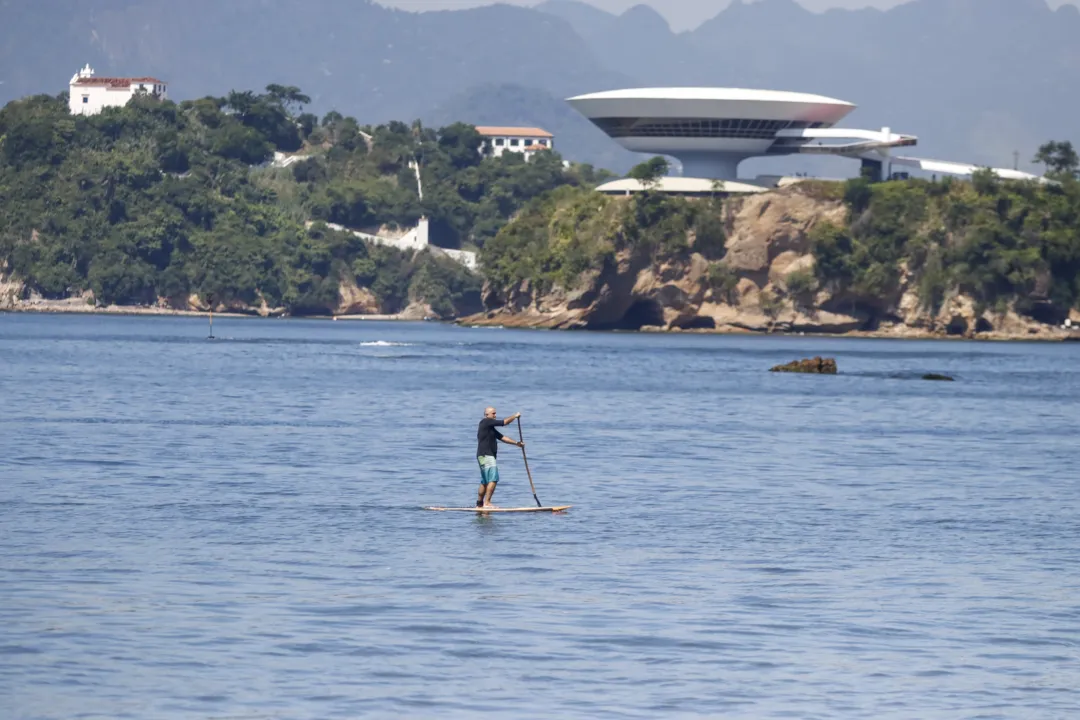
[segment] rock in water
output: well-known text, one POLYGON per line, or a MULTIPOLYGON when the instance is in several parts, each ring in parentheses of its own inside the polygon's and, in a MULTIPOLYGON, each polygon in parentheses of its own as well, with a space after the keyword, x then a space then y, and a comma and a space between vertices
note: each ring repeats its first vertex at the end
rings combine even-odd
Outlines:
POLYGON ((922 376, 922 380, 941 381, 955 381, 952 377, 945 375, 933 373, 927 373, 922 376))
POLYGON ((784 372, 801 373, 824 374, 837 374, 837 365, 835 359, 829 358, 813 357, 815 358, 798 360, 771 368, 770 372, 784 372))

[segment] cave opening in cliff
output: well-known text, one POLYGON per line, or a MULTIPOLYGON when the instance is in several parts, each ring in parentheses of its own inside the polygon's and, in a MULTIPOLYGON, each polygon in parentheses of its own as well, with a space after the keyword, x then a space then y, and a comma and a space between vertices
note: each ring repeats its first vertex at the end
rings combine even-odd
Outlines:
POLYGON ((946 327, 946 333, 951 336, 964 335, 968 330, 968 323, 962 316, 954 316, 950 321, 946 327))
POLYGON ((696 316, 680 324, 679 327, 684 330, 703 330, 707 329, 711 330, 716 328, 716 323, 714 318, 706 316, 696 316))
POLYGON ((622 318, 615 322, 596 329, 621 330, 638 330, 646 326, 664 326, 663 308, 657 301, 649 299, 643 299, 635 302, 628 308, 622 318))
POLYGON ((1049 302, 1038 302, 1033 304, 1027 313, 1031 318, 1040 323, 1052 325, 1060 325, 1068 316, 1067 310, 1063 312, 1062 309, 1049 302))
POLYGON ((993 325, 989 321, 982 317, 981 317, 976 320, 975 328, 975 332, 980 333, 989 332, 993 331, 993 325))

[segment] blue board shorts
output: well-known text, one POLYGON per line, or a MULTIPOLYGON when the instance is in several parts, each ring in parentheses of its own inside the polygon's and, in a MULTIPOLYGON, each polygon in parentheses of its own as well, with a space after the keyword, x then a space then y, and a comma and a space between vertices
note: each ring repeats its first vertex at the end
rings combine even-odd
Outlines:
POLYGON ((491 483, 497 484, 499 480, 499 474, 495 456, 477 456, 481 474, 481 484, 484 485, 491 483))

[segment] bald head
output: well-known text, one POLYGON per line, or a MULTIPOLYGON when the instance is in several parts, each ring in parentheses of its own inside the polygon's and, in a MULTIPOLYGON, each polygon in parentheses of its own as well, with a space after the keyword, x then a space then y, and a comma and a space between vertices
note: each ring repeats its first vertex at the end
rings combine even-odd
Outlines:
POLYGON ((484 409, 484 416, 487 417, 492 418, 496 417, 496 408, 489 406, 484 409))

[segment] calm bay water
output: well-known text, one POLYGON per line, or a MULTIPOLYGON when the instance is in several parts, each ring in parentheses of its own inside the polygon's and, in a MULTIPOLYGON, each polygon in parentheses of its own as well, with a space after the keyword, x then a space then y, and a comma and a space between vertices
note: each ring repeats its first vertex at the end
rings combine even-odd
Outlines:
MULTIPOLYGON (((1080 716, 1080 346, 790 338, 521 332, 436 325, 219 319, 212 342, 199 319, 0 315, 0 718, 682 718, 1072 718, 1080 716), (421 505, 471 505, 476 489, 475 428, 485 404, 520 412, 540 500, 575 505, 567 515, 475 516, 426 512, 421 505), (771 365, 816 353, 836 357, 842 374, 826 377, 769 374, 771 365), (923 372, 951 373, 955 383, 921 382, 923 372)), ((497 504, 533 503, 518 450, 503 446, 497 504)))

